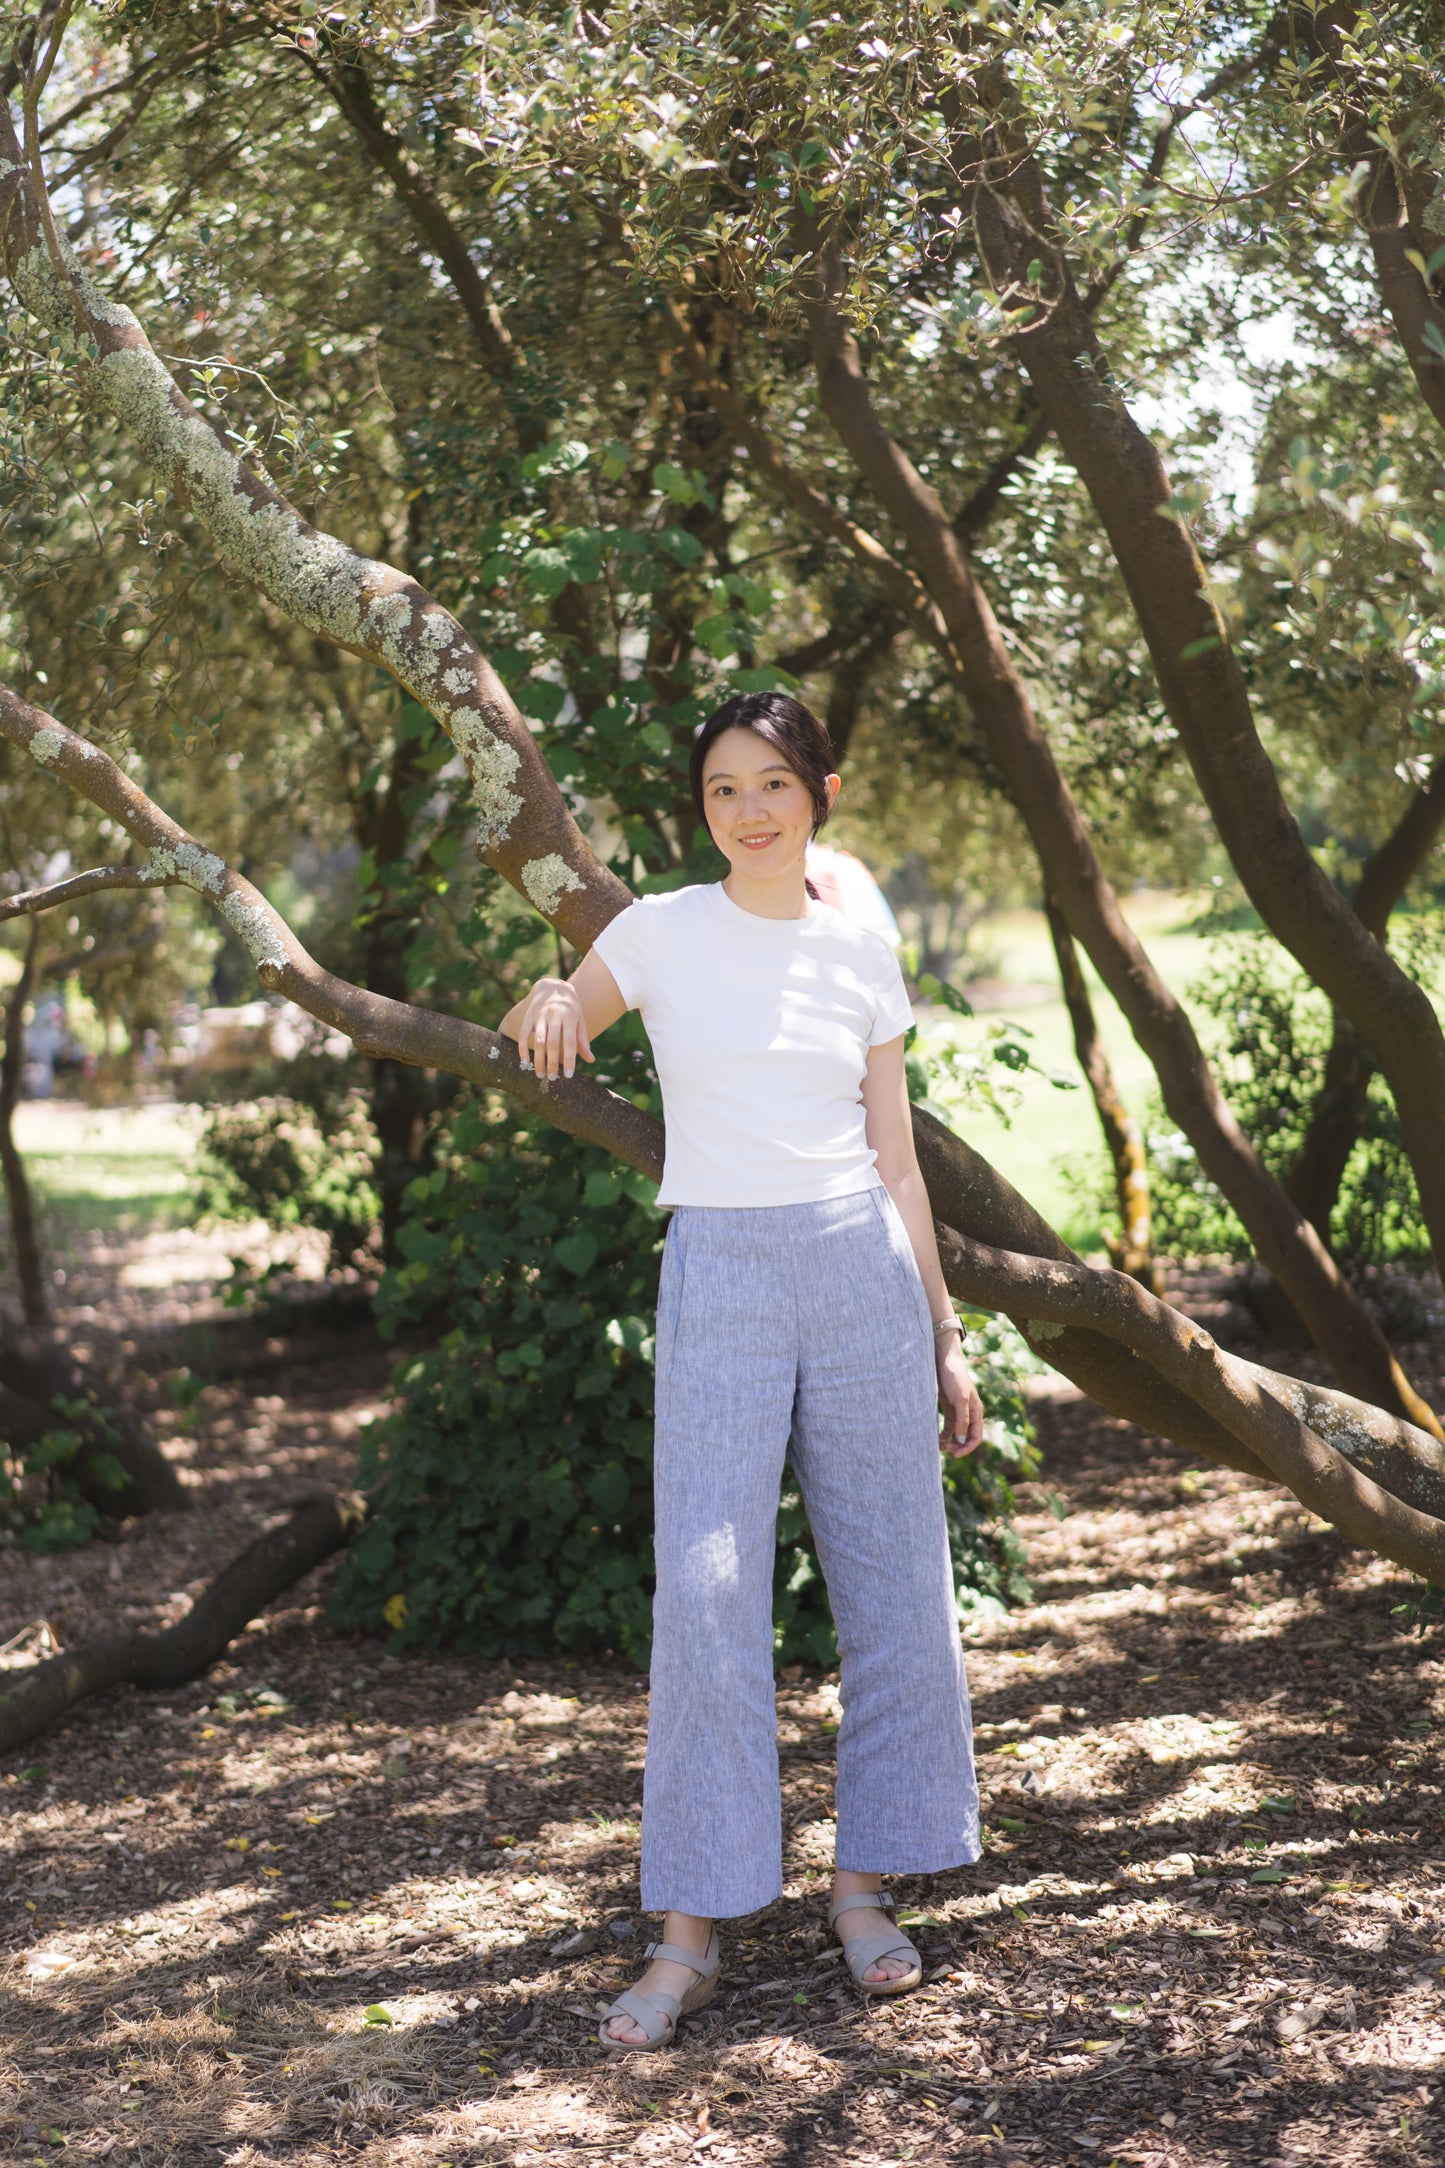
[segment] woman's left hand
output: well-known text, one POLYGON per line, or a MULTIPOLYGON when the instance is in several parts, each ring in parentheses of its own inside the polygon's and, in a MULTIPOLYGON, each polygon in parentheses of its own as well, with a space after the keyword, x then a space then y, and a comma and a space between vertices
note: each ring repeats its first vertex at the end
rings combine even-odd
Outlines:
POLYGON ((957 1336, 949 1333, 938 1341, 936 1351, 939 1396, 945 1419, 941 1440, 942 1450, 951 1457, 963 1457, 973 1452, 983 1440, 983 1410, 977 1387, 957 1336))

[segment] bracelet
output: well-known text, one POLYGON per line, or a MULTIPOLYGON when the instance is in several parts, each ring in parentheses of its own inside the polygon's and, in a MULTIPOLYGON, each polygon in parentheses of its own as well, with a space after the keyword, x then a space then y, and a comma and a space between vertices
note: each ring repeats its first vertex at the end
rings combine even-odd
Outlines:
POLYGON ((967 1334, 961 1322, 951 1311, 947 1317, 935 1321, 932 1328, 933 1336, 937 1339, 951 1333, 958 1333, 961 1346, 966 1344, 967 1334))

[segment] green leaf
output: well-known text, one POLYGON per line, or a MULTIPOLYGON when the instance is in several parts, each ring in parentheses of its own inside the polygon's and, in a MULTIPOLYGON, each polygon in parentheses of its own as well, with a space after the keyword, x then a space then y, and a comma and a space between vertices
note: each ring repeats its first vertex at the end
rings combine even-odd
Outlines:
POLYGON ((395 2021, 387 2009, 379 2003, 368 2006, 364 2014, 363 2021, 364 2026, 369 2027, 377 2026, 392 2027, 395 2021))
POLYGON ((1285 1880, 1284 1871, 1276 1867, 1268 1866, 1255 1871, 1249 1878, 1252 1885, 1278 1884, 1285 1880))
POLYGON ((1445 338, 1438 325, 1432 321, 1426 323, 1423 334, 1423 342, 1427 349, 1438 359, 1445 359, 1445 338))
POLYGON ((965 996, 950 985, 931 974, 925 973, 918 980, 919 989, 926 999, 938 1002, 953 1012, 962 1016, 971 1017, 976 1013, 965 996))
POLYGON ((1222 638, 1217 634, 1212 634, 1187 644, 1180 652, 1180 659, 1186 661, 1198 658, 1211 651, 1224 645, 1222 638))
POLYGON ((597 1257, 599 1245, 595 1236, 583 1229, 565 1237, 553 1245, 552 1255, 564 1268, 580 1277, 588 1271, 597 1257))
POLYGON ((626 1472, 616 1461, 611 1461, 595 1472, 588 1486, 588 1492, 598 1510, 606 1519, 615 1520, 624 1511, 631 1494, 631 1484, 626 1472))
POLYGON ((685 472, 672 463, 662 462, 654 466, 652 478, 655 487, 681 506, 692 506, 699 501, 699 492, 685 472))

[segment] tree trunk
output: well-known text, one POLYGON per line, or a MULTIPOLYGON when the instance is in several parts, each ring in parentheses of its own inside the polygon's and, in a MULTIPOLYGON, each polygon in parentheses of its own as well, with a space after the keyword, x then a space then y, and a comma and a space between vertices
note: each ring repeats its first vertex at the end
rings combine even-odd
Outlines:
POLYGON ((14 1136, 13 1123, 24 1069, 23 1016, 35 984, 41 932, 37 919, 28 928, 20 975, 6 1005, 4 1053, 0 1060, 0 1155, 12 1249, 26 1324, 39 1327, 48 1323, 51 1314, 31 1185, 14 1136))
MULTIPOLYGON (((1156 448, 1127 408, 1062 252, 1049 238, 1054 228, 1036 168, 1002 142, 970 157, 969 178, 990 181, 971 190, 985 266, 1001 288, 1027 277, 1029 265, 1042 262, 1046 298, 1013 342, 1062 449, 1084 483, 1107 534, 1151 655, 1157 683, 1221 840, 1263 922, 1364 1037, 1392 1089, 1438 1266, 1445 1274, 1445 1036, 1429 997, 1374 939, 1307 848, 1255 726, 1247 685, 1191 536, 1173 507, 1171 486, 1156 448)), ((1328 1345, 1300 1292, 1270 1263, 1323 1348, 1328 1345)))
POLYGON ((125 1487, 117 1492, 88 1476, 83 1455, 74 1476, 87 1497, 104 1514, 119 1517, 148 1512, 184 1510, 190 1500, 177 1472, 136 1415, 116 1399, 101 1399, 95 1385, 58 1333, 15 1327, 0 1312, 0 1435, 13 1448, 24 1452, 47 1432, 62 1428, 79 1431, 88 1452, 107 1454, 119 1464, 127 1478, 125 1487))
POLYGON ((1267 1271, 1285 1288, 1345 1388, 1444 1437, 1432 1412, 1406 1380, 1379 1326, 1341 1274, 1323 1244, 1255 1153, 1218 1086, 1187 1014, 1163 982, 1126 920, 1005 644, 997 620, 937 496, 877 418, 853 338, 833 304, 836 271, 827 260, 809 308, 816 369, 824 411, 890 519, 907 538, 929 594, 943 620, 960 680, 1005 785, 1028 826, 1047 884, 1156 1070, 1167 1111, 1193 1145, 1204 1170, 1233 1205, 1267 1271))
POLYGON ((1064 1000, 1070 1018, 1077 1058, 1088 1082, 1114 1170, 1115 1194, 1120 1217, 1120 1235, 1105 1237, 1113 1264, 1159 1295, 1163 1293, 1162 1276, 1153 1255, 1148 1167, 1143 1131, 1121 1099, 1101 1037, 1077 951, 1065 917, 1052 895, 1045 894, 1044 909, 1058 964, 1064 1000))
MULTIPOLYGON (((1322 1082, 1298 1155, 1285 1183, 1291 1197, 1326 1244, 1340 1185, 1353 1148, 1365 1132, 1369 1119, 1369 1085, 1376 1069, 1369 1050, 1349 1019, 1337 1009, 1322 1082)), ((1357 917, 1382 945, 1387 939, 1389 917, 1432 851, 1445 819, 1445 762, 1437 761, 1425 782, 1417 789, 1399 822, 1364 865, 1352 899, 1357 917)))

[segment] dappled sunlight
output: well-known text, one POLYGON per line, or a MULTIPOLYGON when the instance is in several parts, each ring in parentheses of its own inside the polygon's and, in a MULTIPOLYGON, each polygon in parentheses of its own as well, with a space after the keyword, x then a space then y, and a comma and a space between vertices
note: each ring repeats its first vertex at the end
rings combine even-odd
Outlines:
MULTIPOLYGON (((1224 2168, 1247 2161, 1408 2164, 1431 2114, 1445 2053, 1441 1630, 1409 1634, 1394 1572, 1344 1549, 1288 1500, 1144 1441, 1066 1392, 1035 1398, 1059 1520, 1043 1498, 1023 1519, 1037 1601, 967 1633, 987 1849, 976 1869, 900 1882, 900 1907, 925 1955, 925 1988, 896 2006, 860 2004, 825 1927, 840 1683, 794 1664, 779 1681, 786 1889, 769 1912, 726 1930, 724 1989, 671 2055, 632 2065, 600 2056, 596 2013, 635 1973, 649 1926, 635 1911, 646 1685, 621 1665, 405 1656, 324 1629, 325 1569, 252 1626, 203 1680, 84 1707, 0 1781, 18 1847, 4 1912, 5 2116, 22 2149, 59 2130, 75 2157, 233 2168, 462 2168, 564 2160, 874 2163, 1086 2159, 1224 2168)), ((0 1626, 23 1657, 113 1617, 162 1622, 316 1470, 344 1482, 361 1425, 384 1407, 385 1361, 317 1319, 287 1338, 205 1311, 189 1330, 161 1317, 138 1358, 173 1448, 184 1443, 201 1510, 71 1554, 15 1561, 0 1626)))

